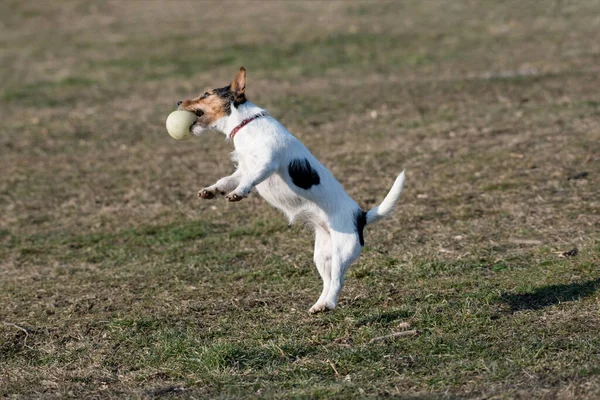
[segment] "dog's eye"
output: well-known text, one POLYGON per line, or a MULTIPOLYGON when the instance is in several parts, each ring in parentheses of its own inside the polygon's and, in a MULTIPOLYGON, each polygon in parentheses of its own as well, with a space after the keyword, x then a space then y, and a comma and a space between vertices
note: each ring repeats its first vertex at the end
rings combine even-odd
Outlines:
POLYGON ((200 98, 200 99, 204 99, 208 97, 209 95, 210 97, 210 93, 209 92, 205 92, 200 98))

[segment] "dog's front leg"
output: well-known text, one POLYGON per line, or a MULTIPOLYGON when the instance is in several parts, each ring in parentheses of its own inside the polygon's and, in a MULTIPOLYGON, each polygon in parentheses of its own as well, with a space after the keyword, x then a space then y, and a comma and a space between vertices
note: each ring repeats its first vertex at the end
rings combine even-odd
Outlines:
POLYGON ((198 193, 198 197, 205 199, 212 199, 218 194, 224 195, 228 192, 236 188, 240 184, 240 179, 243 175, 239 168, 231 175, 226 177, 221 178, 214 184, 210 186, 200 190, 198 193))
POLYGON ((276 172, 278 167, 274 161, 270 161, 242 175, 238 185, 233 191, 226 195, 226 200, 234 202, 239 201, 248 196, 248 195, 254 187, 276 172))

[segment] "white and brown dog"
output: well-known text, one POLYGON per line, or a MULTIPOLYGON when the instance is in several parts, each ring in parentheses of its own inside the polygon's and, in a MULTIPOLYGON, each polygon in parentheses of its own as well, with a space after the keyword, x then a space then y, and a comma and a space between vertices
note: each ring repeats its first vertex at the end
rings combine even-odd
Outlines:
POLYGON ((312 227, 315 232, 314 260, 323 282, 323 290, 318 300, 310 309, 311 313, 335 309, 339 292, 342 288, 344 274, 350 264, 358 258, 364 245, 363 232, 364 227, 391 213, 400 196, 405 180, 403 171, 396 179, 391 189, 381 204, 365 213, 349 196, 327 168, 322 165, 303 144, 263 109, 245 100, 246 70, 242 67, 229 86, 211 90, 194 99, 178 102, 178 108, 196 113, 198 119, 191 130, 196 136, 208 129, 215 129, 225 134, 234 144, 233 160, 237 165, 236 171, 231 175, 220 179, 214 184, 201 190, 197 195, 204 199, 212 199, 218 194, 225 195, 226 199, 233 202, 243 200, 255 186, 259 194, 270 204, 283 211, 291 223, 300 220, 312 227))

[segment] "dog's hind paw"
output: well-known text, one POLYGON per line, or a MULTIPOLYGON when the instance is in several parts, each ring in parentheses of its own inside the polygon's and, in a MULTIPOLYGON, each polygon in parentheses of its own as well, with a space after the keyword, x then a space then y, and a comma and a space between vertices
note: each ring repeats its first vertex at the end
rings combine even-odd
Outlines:
POLYGON ((327 303, 323 302, 325 303, 316 303, 309 309, 309 313, 314 314, 322 312, 332 311, 335 307, 335 306, 336 305, 327 303))

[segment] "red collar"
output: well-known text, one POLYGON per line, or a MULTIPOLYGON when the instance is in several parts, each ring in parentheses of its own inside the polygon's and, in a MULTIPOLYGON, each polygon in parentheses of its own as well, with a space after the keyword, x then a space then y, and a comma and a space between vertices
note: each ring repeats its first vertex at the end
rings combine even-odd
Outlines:
POLYGON ((258 118, 263 117, 268 115, 268 111, 263 111, 251 117, 244 120, 232 130, 229 136, 232 141, 237 132, 252 121, 258 118))

